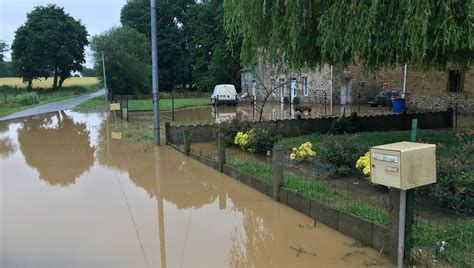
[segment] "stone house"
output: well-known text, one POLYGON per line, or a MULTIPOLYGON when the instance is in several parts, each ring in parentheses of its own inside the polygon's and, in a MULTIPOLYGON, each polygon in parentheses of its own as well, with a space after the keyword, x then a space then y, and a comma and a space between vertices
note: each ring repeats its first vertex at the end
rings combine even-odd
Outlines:
MULTIPOLYGON (((252 95, 257 96, 257 100, 261 100, 270 92, 269 100, 283 103, 285 96, 290 100, 297 96, 302 103, 313 105, 323 104, 325 100, 329 104, 331 97, 334 104, 350 104, 365 103, 367 97, 375 94, 386 88, 403 88, 403 67, 401 66, 391 69, 383 69, 376 73, 368 73, 361 66, 352 65, 343 70, 335 70, 328 65, 324 65, 317 69, 305 69, 298 71, 279 71, 273 66, 259 67, 251 71, 242 71, 241 77, 242 89, 252 95)), ((474 114, 474 71, 471 67, 465 70, 454 69, 423 71, 408 68, 406 105, 408 110, 443 110, 458 104, 459 112, 467 114, 474 114)))

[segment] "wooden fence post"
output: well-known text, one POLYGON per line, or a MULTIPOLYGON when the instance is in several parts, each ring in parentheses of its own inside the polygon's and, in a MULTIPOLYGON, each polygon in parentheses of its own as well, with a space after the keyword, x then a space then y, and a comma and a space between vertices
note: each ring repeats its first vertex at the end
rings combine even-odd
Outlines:
POLYGON ((283 184, 283 153, 282 146, 280 145, 275 145, 273 148, 273 196, 274 200, 278 201, 279 199, 279 190, 280 188, 283 184))
POLYGON ((191 138, 190 133, 188 129, 184 129, 183 132, 184 151, 185 155, 189 155, 190 151, 191 142, 191 138))
POLYGON ((170 142, 170 122, 165 122, 165 144, 170 144, 171 140, 170 142))
POLYGON ((225 140, 225 136, 223 133, 219 133, 218 136, 218 161, 219 171, 222 172, 223 172, 223 166, 226 162, 225 146, 226 146, 225 140))

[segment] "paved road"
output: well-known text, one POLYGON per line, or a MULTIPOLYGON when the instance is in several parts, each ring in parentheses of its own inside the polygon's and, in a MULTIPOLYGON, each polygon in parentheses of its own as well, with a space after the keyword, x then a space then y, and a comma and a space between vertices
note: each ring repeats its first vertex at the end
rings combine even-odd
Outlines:
POLYGON ((0 121, 3 121, 18 118, 35 115, 48 113, 63 110, 67 110, 72 109, 76 106, 88 100, 105 94, 105 88, 100 90, 86 95, 80 96, 65 100, 49 103, 25 110, 14 113, 4 117, 0 117, 0 121))

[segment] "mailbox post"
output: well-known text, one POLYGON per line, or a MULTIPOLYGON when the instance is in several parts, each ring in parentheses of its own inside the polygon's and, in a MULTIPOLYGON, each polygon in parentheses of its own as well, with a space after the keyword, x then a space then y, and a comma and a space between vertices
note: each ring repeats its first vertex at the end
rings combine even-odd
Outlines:
POLYGON ((436 182, 436 146, 433 144, 429 144, 410 142, 399 142, 370 148, 371 178, 372 183, 400 189, 400 198, 399 221, 397 266, 402 267, 403 263, 405 240, 406 193, 407 190, 436 182))

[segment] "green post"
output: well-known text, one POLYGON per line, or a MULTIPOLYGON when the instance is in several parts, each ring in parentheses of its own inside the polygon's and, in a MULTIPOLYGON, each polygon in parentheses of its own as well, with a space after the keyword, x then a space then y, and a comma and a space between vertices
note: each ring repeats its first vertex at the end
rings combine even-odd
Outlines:
MULTIPOLYGON (((406 206, 405 229, 405 235, 404 258, 404 262, 408 267, 411 263, 411 253, 413 245, 413 241, 412 236, 414 220, 414 209, 415 189, 409 189, 406 193, 406 206)), ((417 137, 417 119, 412 119, 411 141, 416 143, 417 137)))

